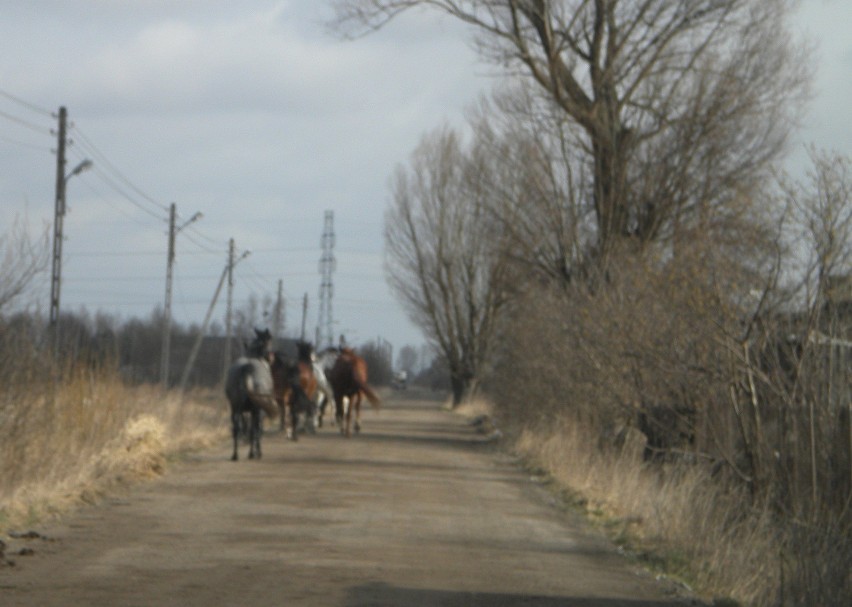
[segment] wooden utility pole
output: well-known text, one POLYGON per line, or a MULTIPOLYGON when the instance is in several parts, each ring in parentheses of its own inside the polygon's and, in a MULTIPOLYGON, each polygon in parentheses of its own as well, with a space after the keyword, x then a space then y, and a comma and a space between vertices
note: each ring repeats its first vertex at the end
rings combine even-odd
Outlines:
POLYGON ((171 308, 173 273, 173 268, 175 256, 175 238, 176 204, 172 202, 170 206, 169 224, 166 281, 163 326, 163 330, 161 360, 161 381, 163 389, 168 389, 168 382, 170 366, 170 344, 171 322, 171 308))
MULTIPOLYGON (((223 280, 227 275, 228 283, 228 289, 226 307, 226 335, 223 370, 223 382, 224 382, 231 364, 232 324, 232 316, 234 277, 233 272, 236 265, 251 253, 245 250, 240 257, 236 259, 235 252, 235 243, 233 237, 229 242, 228 260, 223 276, 223 280)), ((221 281, 213 302, 217 296, 222 285, 221 281)))
POLYGON ((167 267, 164 312, 164 319, 161 360, 161 380, 163 389, 167 389, 170 371, 170 351, 171 313, 173 270, 175 259, 175 242, 177 233, 191 223, 201 218, 203 213, 198 212, 180 226, 176 226, 177 211, 175 203, 171 203, 170 210, 168 240, 167 267))

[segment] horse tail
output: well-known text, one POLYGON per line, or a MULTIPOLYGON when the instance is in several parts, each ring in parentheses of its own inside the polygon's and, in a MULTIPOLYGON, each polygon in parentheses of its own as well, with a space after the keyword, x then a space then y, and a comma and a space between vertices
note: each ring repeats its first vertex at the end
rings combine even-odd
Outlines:
POLYGON ((241 370, 240 380, 244 389, 252 403, 264 411, 270 419, 274 419, 279 413, 279 407, 278 403, 272 394, 266 394, 262 393, 262 381, 258 381, 254 374, 254 370, 250 365, 246 365, 241 370))
POLYGON ((381 400, 377 394, 369 385, 365 383, 360 383, 359 388, 363 393, 371 404, 375 409, 379 409, 381 405, 381 400))
POLYGON ((366 397, 374 408, 379 409, 381 403, 380 399, 374 390, 367 384, 367 366, 364 360, 350 352, 351 360, 351 375, 352 381, 355 385, 366 397))

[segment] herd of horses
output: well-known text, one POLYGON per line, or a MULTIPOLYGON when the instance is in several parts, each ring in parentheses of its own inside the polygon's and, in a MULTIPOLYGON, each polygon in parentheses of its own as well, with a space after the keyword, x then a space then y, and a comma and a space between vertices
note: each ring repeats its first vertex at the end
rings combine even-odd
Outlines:
POLYGON ((309 431, 322 426, 326 409, 329 403, 335 403, 335 421, 344 437, 351 437, 354 416, 354 432, 360 432, 360 411, 362 398, 366 398, 374 407, 380 407, 380 398, 367 383, 367 363, 350 348, 329 348, 317 354, 309 342, 297 341, 297 354, 295 360, 273 349, 273 338, 269 331, 255 329, 255 338, 246 348, 246 353, 230 366, 226 379, 225 392, 230 404, 233 441, 232 461, 238 460, 238 443, 241 435, 247 432, 250 446, 248 458, 261 458, 262 415, 280 419, 280 427, 292 441, 297 439, 300 419, 304 419, 309 431))

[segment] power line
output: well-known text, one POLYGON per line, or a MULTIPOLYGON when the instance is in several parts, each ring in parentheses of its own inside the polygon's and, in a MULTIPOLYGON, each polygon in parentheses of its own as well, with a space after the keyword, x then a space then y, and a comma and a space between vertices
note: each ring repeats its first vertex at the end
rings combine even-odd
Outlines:
MULTIPOLYGON (((127 208, 115 203, 114 197, 107 196, 103 190, 96 187, 87 176, 80 179, 85 186, 105 204, 119 213, 127 220, 139 226, 151 228, 151 224, 149 220, 141 221, 137 215, 132 214, 127 208)), ((86 222, 89 225, 105 225, 115 229, 116 223, 115 218, 110 220, 86 222)), ((162 223, 162 217, 154 216, 158 223, 162 223)), ((114 252, 107 252, 107 256, 114 252)), ((156 253, 161 255, 161 252, 156 253)))
POLYGON ((31 102, 22 99, 5 91, 0 90, 0 95, 21 105, 33 111, 52 118, 54 115, 52 111, 41 107, 31 102))
POLYGON ((22 118, 13 115, 0 110, 0 116, 19 124, 34 131, 48 136, 52 135, 51 129, 42 125, 39 125, 22 118))
POLYGON ((0 135, 0 140, 2 140, 12 144, 33 149, 44 152, 50 152, 49 148, 39 145, 18 140, 13 139, 0 135))
MULTIPOLYGON (((113 174, 117 180, 122 182, 129 188, 149 203, 155 206, 160 210, 164 212, 169 212, 169 207, 159 202, 143 191, 126 177, 109 159, 104 153, 100 151, 90 138, 83 133, 78 126, 72 124, 72 129, 82 141, 82 145, 97 160, 96 167, 100 164, 107 167, 113 174)), ((123 195, 127 196, 127 194, 123 192, 123 195)), ((134 201, 140 207, 139 203, 134 201)))
MULTIPOLYGON (((223 243, 215 239, 204 234, 194 226, 187 227, 187 229, 197 236, 205 240, 210 244, 215 246, 219 246, 223 244, 223 243)), ((225 242, 225 248, 228 246, 225 242)), ((218 254, 222 251, 217 251, 218 254)))
POLYGON ((163 222, 167 220, 156 212, 141 204, 120 187, 112 178, 103 171, 99 169, 97 164, 95 164, 93 173, 98 176, 109 186, 126 200, 139 209, 150 216, 158 219, 163 222))
MULTIPOLYGON (((202 250, 203 253, 221 255, 221 249, 214 249, 209 246, 202 243, 198 241, 187 233, 184 233, 184 238, 192 243, 202 250)), ((193 230, 193 234, 199 235, 212 242, 219 244, 211 238, 201 235, 197 230, 193 230)))

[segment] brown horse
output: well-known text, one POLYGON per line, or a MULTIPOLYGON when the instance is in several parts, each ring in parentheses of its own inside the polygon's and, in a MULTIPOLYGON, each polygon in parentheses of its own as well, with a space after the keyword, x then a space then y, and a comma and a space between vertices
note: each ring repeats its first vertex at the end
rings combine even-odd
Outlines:
POLYGON ((344 347, 340 349, 340 353, 328 373, 327 377, 334 394, 336 410, 336 417, 340 425, 342 434, 347 437, 351 436, 351 422, 353 408, 355 412, 354 429, 356 433, 360 431, 360 408, 362 395, 366 397, 375 408, 380 408, 380 400, 377 394, 367 383, 367 365, 364 359, 357 355, 352 349, 344 347), (345 423, 344 419, 344 398, 349 399, 349 407, 345 409, 345 423))
POLYGON ((297 430, 299 415, 306 414, 307 422, 311 429, 315 415, 314 411, 318 386, 313 370, 311 355, 312 349, 309 343, 303 342, 297 342, 298 359, 293 361, 276 352, 271 366, 276 398, 281 414, 280 429, 286 431, 287 437, 297 441, 297 430), (290 426, 286 427, 289 419, 290 426))

